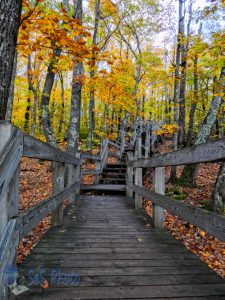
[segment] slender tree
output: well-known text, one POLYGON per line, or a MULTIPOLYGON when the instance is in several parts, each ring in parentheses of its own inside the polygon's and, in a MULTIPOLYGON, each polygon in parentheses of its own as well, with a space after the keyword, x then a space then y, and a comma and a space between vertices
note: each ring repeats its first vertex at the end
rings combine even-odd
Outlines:
MULTIPOLYGON (((67 141, 67 150, 71 152, 76 152, 78 149, 79 144, 80 124, 81 107, 82 85, 82 77, 84 73, 84 68, 82 60, 81 62, 75 64, 73 71, 72 91, 71 98, 70 121, 68 132, 67 141)), ((74 0, 74 18, 78 20, 81 25, 82 23, 83 11, 83 7, 82 0, 74 0)))

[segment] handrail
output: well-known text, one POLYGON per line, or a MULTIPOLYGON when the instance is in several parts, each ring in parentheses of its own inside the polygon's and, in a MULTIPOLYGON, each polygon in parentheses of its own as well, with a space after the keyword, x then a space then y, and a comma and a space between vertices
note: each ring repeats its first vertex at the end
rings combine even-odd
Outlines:
POLYGON ((82 154, 81 157, 82 159, 91 160, 97 161, 101 161, 101 156, 97 156, 86 154, 82 154))
POLYGON ((156 205, 161 207, 167 211, 186 221, 187 221, 201 229, 209 234, 214 236, 222 241, 225 241, 225 217, 212 212, 206 211, 200 208, 187 204, 177 201, 167 196, 162 195, 153 191, 151 191, 137 185, 132 184, 131 182, 127 182, 128 188, 132 189, 136 193, 141 196, 152 201, 156 205))
POLYGON ((208 212, 194 206, 179 202, 164 195, 165 193, 165 166, 173 166, 220 161, 225 159, 225 137, 215 141, 211 141, 191 147, 184 148, 184 149, 143 159, 137 156, 141 156, 140 137, 139 139, 139 150, 132 160, 128 155, 127 168, 127 195, 133 195, 133 191, 135 194, 135 208, 142 208, 142 197, 146 198, 153 202, 153 220, 155 227, 162 228, 164 227, 164 209, 173 214, 187 221, 208 233, 225 242, 225 217, 217 214, 208 212), (138 171, 145 167, 153 168, 153 191, 150 191, 142 187, 142 173, 138 171), (135 173, 134 179, 130 174, 135 173))
POLYGON ((5 275, 6 277, 6 272, 5 272, 7 265, 8 265, 12 264, 15 258, 15 251, 17 247, 19 241, 18 240, 18 233, 17 235, 18 229, 17 222, 17 218, 13 218, 15 219, 10 219, 5 229, 2 237, 0 240, 0 292, 0 299, 4 299, 7 295, 8 293, 7 288, 5 284, 6 280, 5 275))
POLYGON ((52 212, 62 203, 63 203, 64 199, 70 195, 79 184, 79 182, 75 182, 75 183, 67 187, 63 190, 58 193, 53 195, 47 199, 33 206, 29 209, 23 213, 19 214, 18 218, 20 235, 20 240, 28 233, 37 225, 39 224, 42 219, 52 212))
POLYGON ((131 162, 128 162, 128 165, 136 168, 155 167, 159 167, 174 166, 199 163, 212 162, 221 160, 225 160, 225 137, 215 141, 211 141, 191 147, 187 147, 183 149, 168 153, 154 156, 152 158, 142 159, 135 160, 131 162))
POLYGON ((33 137, 24 134, 24 143, 23 156, 31 158, 36 158, 45 160, 61 162, 73 165, 80 165, 80 161, 73 155, 69 153, 67 153, 55 147, 41 141, 33 137))
POLYGON ((12 264, 14 261, 19 240, 40 222, 44 217, 50 213, 52 214, 52 224, 55 226, 61 226, 63 223, 63 201, 70 195, 70 202, 75 200, 75 197, 79 197, 81 180, 81 172, 80 167, 81 161, 79 151, 74 155, 58 149, 30 136, 24 134, 17 128, 8 123, 1 122, 0 125, 0 190, 1 214, 0 223, 0 256, 1 260, 0 269, 0 300, 7 294, 7 289, 5 277, 5 268, 7 264, 12 264), (53 196, 50 197, 21 214, 18 213, 19 177, 19 164, 22 156, 52 161, 53 163, 53 196), (68 186, 64 187, 64 181, 66 166, 68 171, 68 186))

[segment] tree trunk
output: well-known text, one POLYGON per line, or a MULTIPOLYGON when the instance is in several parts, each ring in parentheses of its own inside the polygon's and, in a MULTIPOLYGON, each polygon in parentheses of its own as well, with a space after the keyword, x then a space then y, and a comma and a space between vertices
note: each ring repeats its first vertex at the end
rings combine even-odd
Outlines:
MULTIPOLYGON (((179 117, 178 101, 179 97, 179 80, 180 66, 181 46, 181 39, 183 36, 184 32, 184 26, 183 21, 184 23, 183 8, 183 0, 179 0, 179 16, 178 27, 179 25, 177 40, 176 58, 175 63, 174 84, 174 93, 173 97, 174 109, 174 125, 178 125, 179 117)), ((173 138, 172 144, 174 152, 176 149, 177 151, 178 143, 178 136, 177 132, 175 132, 173 138)), ((175 182, 177 177, 176 176, 176 167, 172 167, 171 171, 170 180, 171 182, 175 182)))
MULTIPOLYGON (((191 106, 191 108, 189 116, 189 125, 187 139, 186 146, 190 146, 192 143, 193 137, 193 133, 194 119, 195 113, 197 106, 199 95, 198 70, 198 55, 196 54, 194 58, 194 100, 191 106)), ((202 22, 199 27, 198 34, 200 38, 202 31, 202 22)))
MULTIPOLYGON (((179 114, 179 125, 178 140, 178 144, 179 148, 181 148, 185 146, 185 129, 186 121, 185 123, 186 117, 186 104, 185 100, 186 88, 186 84, 187 60, 187 56, 189 48, 189 40, 187 40, 186 43, 184 42, 181 43, 181 51, 182 49, 181 58, 181 71, 180 88, 180 92, 179 99, 180 97, 179 106, 180 109, 179 114)), ((193 3, 194 2, 190 1, 189 8, 189 18, 187 26, 187 39, 189 39, 191 23, 192 19, 192 7, 193 3)), ((184 32, 184 17, 183 17, 181 34, 183 35, 183 39, 185 35, 184 32)))
POLYGON ((222 161, 220 168, 216 183, 214 187, 214 188, 211 200, 211 206, 214 211, 218 213, 224 214, 225 208, 225 163, 223 162, 222 161))
MULTIPOLYGON (((94 113, 95 105, 95 90, 93 81, 95 77, 96 57, 96 53, 94 49, 92 52, 92 61, 90 74, 91 84, 90 96, 89 107, 89 124, 88 143, 88 149, 91 153, 93 137, 93 133, 95 128, 95 111, 94 113)), ((95 3, 95 21, 93 37, 93 41, 92 41, 94 46, 97 45, 97 37, 99 25, 100 15, 100 8, 101 0, 96 0, 95 3)))
POLYGON ((7 121, 11 122, 12 120, 13 105, 14 101, 14 93, 15 83, 17 67, 18 52, 16 50, 14 59, 13 70, 11 80, 9 96, 7 108, 7 121))
POLYGON ((57 141, 54 134, 51 124, 49 108, 49 104, 52 90, 54 82, 55 77, 55 73, 54 66, 57 62, 61 52, 59 49, 55 49, 53 57, 51 62, 48 67, 47 74, 44 85, 41 102, 41 114, 42 124, 45 136, 47 141, 50 145, 57 146, 57 141))
POLYGON ((31 105, 31 101, 30 94, 28 94, 27 103, 26 109, 24 117, 25 121, 24 122, 24 131, 29 134, 30 128, 30 117, 31 105))
POLYGON ((31 73, 32 69, 31 64, 31 57, 29 54, 28 59, 27 75, 28 81, 28 92, 30 96, 31 92, 33 93, 33 119, 31 129, 31 135, 34 136, 35 134, 37 118, 37 103, 38 99, 37 94, 37 88, 34 87, 31 73))
POLYGON ((16 47, 19 25, 21 12, 22 2, 21 0, 8 0, 6 1, 0 1, 0 17, 1 15, 0 22, 0 120, 5 120, 6 116, 8 99, 9 99, 10 86, 13 69, 16 47))
MULTIPOLYGON (((204 120, 200 130, 198 134, 194 144, 197 145, 206 142, 206 141, 210 134, 213 126, 215 122, 217 115, 218 112, 222 104, 222 89, 224 89, 225 83, 225 67, 223 67, 221 71, 220 78, 218 83, 219 89, 218 87, 215 91, 216 96, 214 95, 211 102, 209 110, 204 120)), ((199 166, 199 164, 195 164, 193 165, 188 165, 184 167, 181 177, 181 182, 185 182, 185 185, 196 186, 196 182, 199 166)))
POLYGON ((196 55, 194 59, 194 100, 191 106, 189 117, 189 124, 187 140, 186 145, 189 146, 192 144, 193 136, 194 119, 195 113, 197 107, 198 99, 199 88, 198 81, 198 56, 196 55))
POLYGON ((65 102, 65 96, 64 81, 62 72, 59 72, 59 75, 61 87, 61 100, 62 102, 61 107, 62 111, 61 112, 59 121, 58 134, 60 135, 62 132, 63 124, 64 120, 64 116, 65 102))
MULTIPOLYGON (((78 150, 79 144, 80 123, 81 105, 82 83, 81 77, 84 73, 84 69, 82 61, 74 66, 73 73, 72 91, 71 98, 70 124, 69 125, 67 140, 67 151, 71 152, 75 152, 78 150)), ((83 10, 82 1, 82 0, 74 0, 74 17, 79 20, 82 25, 83 10)))

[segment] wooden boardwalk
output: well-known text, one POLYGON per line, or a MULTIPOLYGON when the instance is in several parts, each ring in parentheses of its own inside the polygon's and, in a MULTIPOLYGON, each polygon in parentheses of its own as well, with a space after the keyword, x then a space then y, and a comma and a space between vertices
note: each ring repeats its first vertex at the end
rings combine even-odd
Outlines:
POLYGON ((225 282, 204 264, 194 255, 188 252, 186 248, 178 242, 165 230, 156 230, 151 225, 151 219, 141 210, 134 210, 132 200, 123 196, 99 196, 83 195, 79 201, 65 210, 64 226, 50 229, 45 236, 35 248, 20 268, 20 272, 25 276, 27 285, 32 279, 28 272, 42 273, 49 283, 49 288, 45 289, 38 287, 31 286, 29 292, 16 298, 21 300, 30 299, 142 299, 173 299, 178 300, 225 299, 225 282), (51 276, 57 269, 63 274, 72 272, 80 274, 80 283, 76 286, 67 286, 51 276))

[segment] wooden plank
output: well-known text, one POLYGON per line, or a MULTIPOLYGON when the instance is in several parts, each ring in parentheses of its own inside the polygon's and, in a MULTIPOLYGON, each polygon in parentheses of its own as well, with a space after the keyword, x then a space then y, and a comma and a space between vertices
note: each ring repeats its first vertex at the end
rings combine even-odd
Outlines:
POLYGON ((119 149, 122 147, 118 144, 110 140, 109 141, 109 145, 110 145, 119 149))
POLYGON ((200 163, 218 161, 225 160, 225 138, 223 138, 215 141, 210 141, 202 144, 191 147, 187 147, 181 150, 175 151, 170 153, 159 155, 153 157, 148 159, 140 159, 129 163, 130 166, 137 167, 160 167, 173 166, 200 163))
POLYGON ((73 193, 78 183, 74 183, 66 188, 62 191, 57 194, 52 196, 38 204, 30 208, 30 209, 23 213, 19 215, 20 233, 20 239, 32 230, 35 226, 39 224, 42 219, 50 213, 54 211, 66 198, 70 196, 71 193, 73 193))
MULTIPOLYGON (((132 288, 129 286, 121 286, 112 288, 110 287, 103 287, 99 286, 95 287, 81 287, 77 286, 74 288, 67 288, 62 286, 45 290, 45 294, 40 297, 40 292, 37 293, 35 297, 34 293, 32 297, 33 300, 40 299, 56 299, 56 295, 58 299, 102 299, 128 299, 126 298, 137 299, 139 298, 144 299, 173 299, 182 295, 184 297, 188 297, 195 296, 193 297, 201 296, 205 298, 209 296, 213 298, 215 296, 225 296, 225 284, 218 284, 206 285, 208 284, 189 285, 183 284, 185 285, 179 285, 153 286, 149 285, 145 286, 133 286, 132 288)), ((31 295, 28 295, 27 298, 21 298, 24 299, 31 299, 31 295)))
MULTIPOLYGON (((52 191, 53 195, 57 194, 58 193, 63 190, 64 190, 65 169, 65 164, 63 163, 57 162, 53 162, 52 165, 53 170, 52 173, 52 191)), ((64 205, 62 201, 53 212, 51 220, 51 224, 53 227, 58 226, 62 226, 63 224, 63 207, 64 205)))
POLYGON ((15 127, 12 126, 11 123, 6 122, 4 121, 0 121, 0 156, 1 156, 4 149, 6 147, 10 140, 10 138, 13 133, 14 130, 15 132, 15 127))
POLYGON ((106 165, 108 160, 108 151, 109 153, 108 149, 109 151, 108 146, 109 140, 105 139, 102 141, 101 156, 101 169, 100 167, 101 172, 102 172, 106 165))
POLYGON ((100 170, 89 169, 89 171, 87 168, 86 170, 82 170, 81 172, 83 176, 86 175, 97 175, 101 174, 100 170))
POLYGON ((92 185, 81 185, 81 190, 84 191, 102 191, 100 190, 105 191, 126 191, 126 185, 118 185, 110 184, 112 185, 108 184, 94 184, 92 185))
POLYGON ((13 264, 15 258, 16 252, 17 247, 19 242, 19 234, 17 226, 17 219, 15 218, 16 219, 11 219, 8 223, 6 227, 3 235, 0 241, 0 299, 5 299, 6 294, 8 289, 5 283, 5 277, 6 273, 5 271, 7 266, 13 264))
POLYGON ((18 198, 16 199, 19 193, 12 193, 18 191, 18 184, 16 188, 16 184, 18 183, 18 171, 17 173, 19 163, 22 155, 23 143, 23 135, 19 130, 14 129, 10 139, 7 143, 3 150, 1 154, 0 161, 0 209, 1 213, 0 224, 0 238, 1 238, 8 220, 11 216, 15 216, 17 214, 18 204, 18 198), (13 189, 9 193, 9 188, 13 189), (15 184, 15 189, 13 188, 15 184))
POLYGON ((4 190, 9 183, 9 182, 14 174, 19 164, 21 156, 22 156, 23 142, 23 134, 19 131, 14 131, 14 133, 11 137, 10 141, 5 148, 0 158, 0 198, 2 193, 3 194, 4 190))
POLYGON ((225 217, 211 212, 205 211, 199 208, 183 203, 179 202, 168 197, 140 187, 136 185, 127 184, 137 193, 146 198, 150 200, 155 204, 163 208, 169 212, 175 215, 184 220, 189 222, 202 230, 215 237, 222 241, 225 241, 225 217))
MULTIPOLYGON (((160 168, 155 168, 153 172, 153 182, 154 190, 155 192, 160 194, 165 195, 165 168, 160 168)), ((159 228, 164 228, 164 220, 165 218, 164 213, 164 209, 153 203, 153 221, 154 227, 159 228)))
MULTIPOLYGON (((141 158, 142 154, 142 141, 141 137, 138 137, 136 140, 135 148, 134 159, 141 158)), ((136 168, 134 172, 134 179, 135 185, 142 186, 142 169, 140 168, 136 168)), ((142 208, 142 196, 136 193, 135 194, 135 209, 142 208)))
MULTIPOLYGON (((189 274, 171 275, 158 275, 150 276, 152 275, 141 276, 143 275, 135 276, 129 274, 126 276, 82 276, 82 280, 80 282, 79 286, 84 287, 94 287, 103 286, 107 287, 124 286, 132 286, 130 287, 139 286, 152 286, 156 286, 160 283, 162 285, 182 285, 180 284, 186 285, 190 285, 194 283, 197 284, 205 284, 224 283, 221 278, 221 282, 217 276, 211 275, 200 274, 197 276, 189 274)), ((26 272, 22 273, 25 277, 27 276, 26 272)), ((56 287, 56 284, 53 283, 53 287, 56 287)), ((45 276, 48 278, 51 276, 45 276)))
POLYGON ((57 148, 52 146, 37 139, 28 135, 24 135, 24 141, 23 156, 31 158, 41 159, 44 160, 55 161, 69 164, 74 165, 80 165, 80 162, 75 156, 65 152, 57 148))
POLYGON ((96 156, 87 154, 82 154, 81 157, 81 159, 86 160, 88 160, 101 161, 101 157, 100 156, 96 156))
MULTIPOLYGON (((81 166, 79 165, 77 165, 75 169, 75 180, 74 182, 78 183, 75 188, 74 193, 75 200, 78 200, 80 195, 80 189, 82 177, 81 170, 81 166)), ((81 153, 79 150, 75 155, 78 160, 81 161, 81 153)))
MULTIPOLYGON (((133 184, 134 178, 134 172, 133 168, 128 166, 127 168, 126 175, 126 182, 129 182, 133 184)), ((133 190, 129 188, 128 189, 128 185, 126 185, 126 193, 127 197, 133 198, 133 190)), ((133 160, 133 154, 132 152, 128 152, 127 156, 127 160, 129 161, 133 160)))

